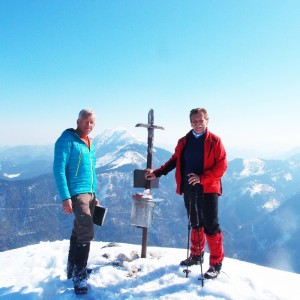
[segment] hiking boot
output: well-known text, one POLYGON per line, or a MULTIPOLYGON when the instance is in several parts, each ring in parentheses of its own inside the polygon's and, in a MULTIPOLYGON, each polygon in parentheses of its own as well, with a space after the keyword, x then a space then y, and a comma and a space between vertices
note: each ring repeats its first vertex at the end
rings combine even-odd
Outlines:
POLYGON ((204 278, 207 279, 213 279, 217 278, 220 273, 222 265, 221 263, 220 263, 215 266, 210 266, 208 270, 204 275, 204 278))
POLYGON ((88 291, 87 278, 88 280, 89 275, 88 271, 86 268, 82 268, 80 271, 75 265, 73 273, 73 278, 74 290, 76 295, 86 294, 88 291))
POLYGON ((67 279, 71 279, 73 275, 74 265, 75 264, 71 261, 68 261, 67 264, 67 279))
POLYGON ((180 265, 183 266, 189 266, 202 264, 204 261, 204 252, 203 252, 199 255, 192 255, 186 259, 180 262, 180 265))
POLYGON ((88 290, 87 281, 89 273, 87 267, 86 269, 90 248, 90 243, 77 243, 75 248, 74 255, 74 262, 73 273, 72 278, 74 286, 74 290, 77 295, 80 294, 86 294, 88 290))
POLYGON ((77 243, 77 237, 76 237, 72 235, 70 238, 70 243, 68 256, 67 267, 67 278, 70 279, 72 278, 73 274, 74 264, 75 254, 77 243))
MULTIPOLYGON (((70 279, 73 277, 74 265, 74 263, 70 261, 68 261, 67 266, 67 278, 70 279)), ((92 270, 91 268, 86 268, 86 271, 88 275, 91 274, 92 270)))

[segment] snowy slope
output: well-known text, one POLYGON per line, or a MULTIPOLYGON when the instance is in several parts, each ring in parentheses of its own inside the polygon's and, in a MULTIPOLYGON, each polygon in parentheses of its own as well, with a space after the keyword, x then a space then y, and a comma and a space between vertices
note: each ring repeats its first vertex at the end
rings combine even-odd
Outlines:
MULTIPOLYGON (((0 299, 52 299, 125 299, 190 299, 204 299, 211 300, 215 299, 258 300, 271 299, 290 300, 299 299, 300 291, 300 275, 271 269, 232 259, 225 258, 223 270, 218 279, 211 281, 206 281, 203 288, 198 278, 200 271, 200 266, 192 266, 189 278, 186 278, 182 268, 177 263, 186 256, 186 249, 180 249, 148 247, 146 259, 139 258, 141 246, 128 244, 112 244, 104 242, 92 242, 89 264, 94 270, 89 280, 90 288, 89 294, 85 296, 75 296, 71 281, 66 279, 65 270, 65 264, 68 248, 68 240, 52 242, 43 242, 39 244, 16 249, 0 253, 0 299)), ((208 254, 206 254, 203 269, 207 269, 208 254)))

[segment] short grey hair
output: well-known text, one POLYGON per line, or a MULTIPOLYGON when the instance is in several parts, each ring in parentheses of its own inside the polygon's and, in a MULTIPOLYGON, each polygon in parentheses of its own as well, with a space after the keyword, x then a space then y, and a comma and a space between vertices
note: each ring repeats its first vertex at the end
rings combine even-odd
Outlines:
POLYGON ((203 113, 204 117, 204 119, 208 121, 209 119, 208 113, 206 109, 202 107, 198 108, 195 108, 190 111, 190 116, 189 114, 190 120, 191 122, 191 119, 192 115, 200 113, 203 113))
POLYGON ((85 108, 83 109, 79 112, 78 119, 80 119, 85 116, 88 115, 88 116, 91 115, 95 116, 96 115, 94 111, 93 110, 88 108, 85 108))

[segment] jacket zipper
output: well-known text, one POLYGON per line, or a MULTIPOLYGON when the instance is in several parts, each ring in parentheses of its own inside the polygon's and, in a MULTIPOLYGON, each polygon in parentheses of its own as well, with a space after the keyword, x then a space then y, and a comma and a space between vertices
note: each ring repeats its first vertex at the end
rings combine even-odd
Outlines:
POLYGON ((91 192, 93 192, 93 188, 94 178, 93 166, 92 161, 91 152, 89 152, 90 161, 91 173, 92 180, 91 183, 91 192))
POLYGON ((80 151, 80 154, 77 167, 75 176, 79 175, 78 174, 79 169, 82 157, 82 151, 80 151))

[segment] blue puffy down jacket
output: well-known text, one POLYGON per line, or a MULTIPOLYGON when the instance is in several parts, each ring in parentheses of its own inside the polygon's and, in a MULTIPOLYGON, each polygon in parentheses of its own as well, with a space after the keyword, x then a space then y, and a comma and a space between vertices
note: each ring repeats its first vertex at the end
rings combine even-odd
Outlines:
POLYGON ((77 194, 88 193, 96 193, 96 175, 95 164, 96 160, 95 155, 95 146, 91 141, 90 146, 90 150, 88 147, 80 138, 74 129, 66 129, 55 143, 54 158, 53 169, 56 185, 58 191, 62 201, 68 199, 77 194))

